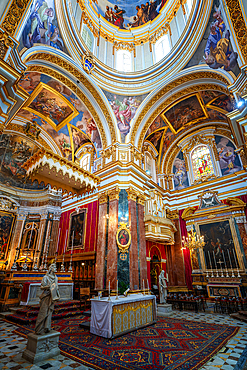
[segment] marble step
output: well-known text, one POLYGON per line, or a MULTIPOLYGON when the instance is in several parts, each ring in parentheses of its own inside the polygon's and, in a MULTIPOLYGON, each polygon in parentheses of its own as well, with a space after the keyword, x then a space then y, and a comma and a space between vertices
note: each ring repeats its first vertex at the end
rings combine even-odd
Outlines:
POLYGON ((230 315, 233 318, 237 320, 239 320, 247 323, 247 311, 239 311, 238 313, 234 313, 230 315))

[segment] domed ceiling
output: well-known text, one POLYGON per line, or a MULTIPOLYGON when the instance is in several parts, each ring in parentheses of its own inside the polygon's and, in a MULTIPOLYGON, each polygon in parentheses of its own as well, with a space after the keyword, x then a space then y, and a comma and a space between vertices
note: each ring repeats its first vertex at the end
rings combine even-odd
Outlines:
POLYGON ((108 22, 122 29, 129 27, 136 27, 144 25, 148 22, 153 20, 157 17, 167 1, 168 0, 159 0, 147 2, 140 0, 135 1, 129 0, 119 0, 115 1, 101 0, 95 0, 89 3, 97 13, 102 15, 108 22))

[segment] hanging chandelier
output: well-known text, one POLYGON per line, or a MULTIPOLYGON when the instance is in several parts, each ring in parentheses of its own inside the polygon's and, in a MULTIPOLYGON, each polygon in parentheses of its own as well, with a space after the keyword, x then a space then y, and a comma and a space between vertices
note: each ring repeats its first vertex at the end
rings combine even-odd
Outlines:
POLYGON ((198 248, 202 248, 205 246, 204 237, 205 236, 199 236, 192 228, 190 232, 188 233, 188 237, 183 236, 182 241, 182 249, 189 248, 187 249, 193 250, 198 248))

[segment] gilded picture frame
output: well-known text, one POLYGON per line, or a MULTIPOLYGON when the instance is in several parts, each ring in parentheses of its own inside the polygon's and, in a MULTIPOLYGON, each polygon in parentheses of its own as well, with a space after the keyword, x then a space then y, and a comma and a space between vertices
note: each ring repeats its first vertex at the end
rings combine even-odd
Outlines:
POLYGON ((119 252, 120 253, 128 253, 128 250, 131 243, 131 234, 129 229, 128 228, 126 223, 123 223, 121 222, 116 234, 116 241, 118 246, 119 252))

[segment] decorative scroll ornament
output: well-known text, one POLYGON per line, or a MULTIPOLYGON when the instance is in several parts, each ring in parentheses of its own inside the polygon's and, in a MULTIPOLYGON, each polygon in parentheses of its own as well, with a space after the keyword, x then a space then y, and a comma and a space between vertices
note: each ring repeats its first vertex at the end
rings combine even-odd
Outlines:
POLYGON ((33 122, 29 122, 26 124, 25 131, 26 135, 32 138, 33 139, 38 139, 39 135, 41 131, 41 129, 40 129, 35 121, 31 121, 33 122))
POLYGON ((126 223, 122 222, 120 222, 120 226, 117 231, 116 238, 117 243, 118 245, 119 253, 124 253, 122 254, 128 253, 128 250, 131 243, 131 235, 126 223))
POLYGON ((91 73, 94 69, 95 68, 95 64, 93 56, 89 54, 90 55, 84 54, 83 53, 82 60, 82 66, 85 71, 89 74, 91 74, 91 73))
POLYGON ((217 206, 222 205, 222 204, 218 197, 218 192, 210 190, 206 190, 200 195, 198 197, 200 201, 200 204, 199 209, 202 209, 217 206))

